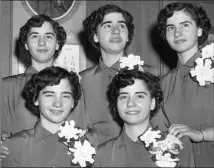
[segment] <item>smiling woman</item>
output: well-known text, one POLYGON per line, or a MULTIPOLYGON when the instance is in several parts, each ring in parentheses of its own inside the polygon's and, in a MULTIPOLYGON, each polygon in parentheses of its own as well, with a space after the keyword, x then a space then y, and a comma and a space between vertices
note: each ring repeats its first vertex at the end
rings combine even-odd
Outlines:
POLYGON ((22 2, 23 6, 30 15, 44 14, 49 16, 53 19, 59 22, 64 22, 71 18, 75 13, 79 6, 81 1, 71 0, 37 0, 31 1, 27 0, 23 0, 22 2))

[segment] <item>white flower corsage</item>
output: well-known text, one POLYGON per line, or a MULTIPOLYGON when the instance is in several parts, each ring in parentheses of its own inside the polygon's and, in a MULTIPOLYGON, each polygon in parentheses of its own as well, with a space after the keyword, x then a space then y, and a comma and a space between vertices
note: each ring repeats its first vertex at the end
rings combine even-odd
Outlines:
POLYGON ((86 136, 87 131, 82 129, 75 126, 75 121, 71 120, 70 122, 67 121, 60 126, 60 130, 58 134, 59 138, 60 137, 59 141, 64 143, 67 147, 68 145, 68 154, 72 156, 71 157, 72 166, 88 167, 92 167, 94 160, 93 158, 96 152, 95 153, 95 149, 93 145, 91 145, 87 137, 86 136))
POLYGON ((208 86, 212 83, 214 83, 214 43, 212 43, 204 47, 201 51, 201 57, 200 57, 195 60, 195 67, 190 69, 190 73, 192 77, 193 77, 198 81, 200 86, 204 86, 208 85, 208 86))
POLYGON ((131 70, 137 68, 139 68, 137 69, 142 68, 142 69, 139 69, 143 71, 143 70, 144 69, 138 65, 142 65, 142 66, 144 65, 144 61, 142 61, 140 60, 140 56, 131 54, 126 57, 121 57, 119 61, 120 63, 120 70, 123 69, 131 70))
POLYGON ((180 160, 178 157, 178 155, 181 149, 183 148, 182 143, 179 139, 174 136, 170 134, 167 134, 162 132, 156 128, 153 128, 153 130, 150 126, 146 132, 139 136, 139 140, 144 144, 145 148, 149 151, 152 156, 151 158, 155 163, 158 167, 179 167, 180 165, 180 160))

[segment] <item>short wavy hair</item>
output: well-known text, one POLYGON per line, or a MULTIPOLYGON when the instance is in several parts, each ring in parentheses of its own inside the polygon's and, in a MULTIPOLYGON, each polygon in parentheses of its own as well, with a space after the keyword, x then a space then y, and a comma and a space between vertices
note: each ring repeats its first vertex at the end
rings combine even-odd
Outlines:
POLYGON ((196 22, 197 27, 200 27, 203 31, 202 36, 198 38, 198 42, 200 46, 201 45, 204 43, 208 36, 209 32, 211 28, 211 24, 206 12, 203 8, 202 6, 197 6, 193 4, 189 3, 174 2, 176 3, 172 3, 165 6, 165 8, 160 11, 157 18, 158 26, 158 30, 161 37, 161 38, 165 40, 166 38, 166 29, 167 19, 171 17, 173 15, 174 11, 178 11, 185 10, 183 11, 189 14, 192 19, 196 22))
POLYGON ((143 81, 146 85, 147 88, 151 95, 151 98, 155 98, 155 106, 154 110, 151 110, 150 117, 150 118, 154 116, 160 108, 162 100, 163 100, 163 92, 161 87, 160 78, 155 76, 148 72, 144 72, 137 70, 124 70, 116 75, 112 80, 108 88, 107 95, 108 100, 109 102, 109 106, 112 114, 115 120, 121 125, 123 124, 123 122, 119 115, 117 108, 117 101, 119 94, 120 89, 125 87, 129 85, 133 85, 134 83, 134 79, 138 79, 143 81))
POLYGON ((60 24, 49 17, 49 16, 41 14, 42 15, 35 15, 30 18, 26 23, 25 25, 20 28, 19 37, 19 43, 22 48, 25 49, 25 44, 27 43, 27 39, 29 34, 31 30, 31 28, 38 27, 42 27, 45 21, 46 22, 50 23, 52 25, 55 35, 56 33, 56 38, 58 42, 59 48, 59 49, 55 51, 54 58, 55 60, 59 55, 59 54, 62 49, 62 48, 66 41, 67 36, 66 32, 63 27, 59 25, 60 24))
POLYGON ((60 83, 61 79, 68 79, 69 82, 72 89, 72 93, 74 101, 74 106, 71 110, 71 113, 75 107, 76 107, 81 96, 82 91, 78 75, 74 72, 71 71, 70 73, 66 70, 62 68, 58 67, 49 67, 44 69, 38 73, 33 75, 31 79, 25 85, 23 90, 22 95, 25 100, 25 104, 28 109, 35 115, 39 117, 40 114, 39 107, 34 105, 38 98, 40 91, 46 87, 46 86, 50 86, 57 85, 60 83))
POLYGON ((122 9, 115 5, 111 4, 108 4, 101 7, 97 10, 93 12, 83 21, 83 25, 84 31, 89 42, 97 51, 100 51, 100 48, 98 43, 94 42, 94 34, 96 33, 98 25, 101 24, 104 18, 104 16, 110 13, 116 12, 117 13, 121 13, 123 16, 125 20, 128 30, 128 42, 126 43, 126 47, 130 45, 131 44, 134 33, 134 28, 135 28, 132 15, 128 12, 122 9))

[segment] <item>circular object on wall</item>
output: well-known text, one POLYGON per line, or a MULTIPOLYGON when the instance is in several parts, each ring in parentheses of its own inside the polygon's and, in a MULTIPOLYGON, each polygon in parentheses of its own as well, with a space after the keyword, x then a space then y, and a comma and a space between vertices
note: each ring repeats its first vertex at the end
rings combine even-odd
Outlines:
POLYGON ((49 16, 50 17, 54 20, 60 22, 58 23, 63 23, 70 19, 76 12, 80 5, 81 1, 77 0, 21 0, 22 4, 25 9, 31 16, 40 14, 44 14, 49 16))

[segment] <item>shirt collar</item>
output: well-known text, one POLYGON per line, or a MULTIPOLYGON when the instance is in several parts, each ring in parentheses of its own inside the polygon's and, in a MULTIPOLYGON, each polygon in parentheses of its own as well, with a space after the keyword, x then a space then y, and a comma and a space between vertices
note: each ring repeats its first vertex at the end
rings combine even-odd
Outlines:
POLYGON ((178 68, 182 66, 193 67, 194 66, 194 62, 200 55, 200 50, 194 54, 185 64, 182 64, 178 58, 178 62, 177 66, 178 68))
POLYGON ((25 70, 25 74, 30 75, 32 75, 38 73, 38 71, 34 68, 31 66, 30 66, 25 70))
POLYGON ((116 148, 120 148, 127 145, 131 143, 135 143, 142 145, 144 145, 138 140, 135 142, 130 138, 128 136, 125 131, 125 129, 124 127, 119 137, 118 138, 118 143, 116 144, 116 148))
POLYGON ((101 58, 100 57, 99 63, 95 70, 94 74, 100 73, 102 71, 106 69, 112 69, 116 71, 119 71, 119 60, 116 62, 110 67, 106 66, 103 62, 101 58))
POLYGON ((57 134, 58 133, 54 134, 53 134, 47 130, 43 127, 42 126, 40 122, 38 121, 36 124, 34 133, 35 141, 37 142, 41 140, 46 138, 47 137, 52 136, 57 134))

